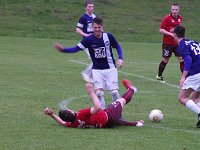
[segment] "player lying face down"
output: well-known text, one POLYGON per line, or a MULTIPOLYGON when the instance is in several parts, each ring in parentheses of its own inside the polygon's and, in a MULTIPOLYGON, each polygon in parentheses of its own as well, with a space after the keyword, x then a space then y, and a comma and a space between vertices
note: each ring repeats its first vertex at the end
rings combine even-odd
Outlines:
POLYGON ((77 112, 72 111, 68 109, 59 111, 59 116, 55 115, 53 111, 53 110, 47 107, 44 111, 45 114, 51 117, 62 126, 76 128, 107 128, 117 126, 134 126, 141 127, 145 124, 143 120, 133 122, 129 122, 124 120, 119 120, 121 116, 122 111, 125 104, 129 103, 131 100, 133 95, 137 90, 132 84, 131 82, 125 79, 122 82, 126 88, 128 90, 123 94, 122 98, 117 99, 117 101, 112 103, 104 110, 101 109, 101 105, 94 91, 93 85, 90 83, 86 83, 85 87, 91 99, 92 99, 93 105, 91 108, 87 108, 80 110, 77 112))

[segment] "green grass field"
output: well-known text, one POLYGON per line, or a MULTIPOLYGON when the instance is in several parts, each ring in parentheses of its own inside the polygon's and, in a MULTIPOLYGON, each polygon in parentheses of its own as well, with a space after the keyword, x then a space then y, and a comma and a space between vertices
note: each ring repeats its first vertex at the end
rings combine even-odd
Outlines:
MULTIPOLYGON (((199 26, 200 18, 198 14, 200 14, 199 7, 199 0, 193 0, 191 1, 185 0, 127 0, 122 2, 121 0, 94 0, 96 5, 95 10, 96 14, 104 19, 104 30, 114 33, 118 40, 122 41, 137 42, 155 42, 153 43, 161 42, 161 36, 158 32, 162 18, 169 13, 170 4, 176 2, 180 4, 181 8, 181 13, 183 16, 183 25, 187 27, 187 36, 194 38, 196 40, 200 40, 199 35, 199 26)), ((74 40, 79 40, 80 36, 76 35, 75 31, 75 27, 84 10, 83 6, 84 0, 13 0, 0 0, 0 35, 3 36, 31 37, 69 39, 74 40)))
MULTIPOLYGON (((57 113, 59 109, 59 103, 65 100, 73 100, 69 103, 68 107, 75 110, 91 106, 90 98, 85 95, 84 82, 81 77, 80 73, 86 66, 89 61, 85 53, 81 52, 76 54, 62 54, 55 51, 52 47, 53 43, 57 41, 65 45, 75 45, 81 38, 75 32, 75 26, 80 16, 83 12, 83 1, 77 0, 0 0, 0 120, 0 150, 27 150, 66 149, 73 150, 77 149, 84 150, 116 150, 120 149, 129 150, 144 150, 148 149, 163 150, 198 150, 200 145, 199 140, 200 131, 196 127, 197 116, 179 104, 177 98, 179 91, 178 87, 180 76, 179 65, 173 56, 165 71, 164 76, 167 83, 163 84, 155 80, 158 65, 161 59, 161 41, 162 37, 158 32, 159 26, 163 16, 169 12, 169 6, 175 0, 167 0, 163 1, 153 0, 149 1, 145 0, 127 0, 122 2, 121 0, 95 0, 96 7, 94 12, 104 19, 104 29, 114 34, 120 42, 124 51, 125 64, 123 69, 119 69, 119 81, 123 78, 127 78, 133 81, 138 89, 138 93, 134 95, 134 100, 126 106, 122 116, 131 121, 135 120, 144 119, 146 126, 142 128, 128 127, 117 127, 113 129, 68 129, 60 126, 50 118, 46 117, 43 113, 43 109, 48 106, 52 107, 57 113), (153 109, 160 109, 164 114, 164 120, 160 123, 152 123, 148 118, 148 113, 153 109)), ((177 0, 181 7, 181 13, 183 16, 183 24, 187 29, 187 36, 200 42, 199 31, 200 19, 199 0, 177 0)), ((107 105, 111 100, 111 96, 106 91, 106 99, 107 105)), ((124 88, 120 82, 120 93, 123 94, 124 88)))
MULTIPOLYGON (((79 149, 83 150, 94 149, 133 149, 137 150, 150 149, 166 149, 187 150, 198 149, 200 145, 199 140, 200 131, 195 128, 196 120, 196 116, 178 103, 177 96, 179 91, 178 86, 180 75, 179 66, 176 59, 172 58, 166 69, 165 78, 168 84, 163 84, 155 80, 155 76, 157 72, 157 67, 160 60, 160 44, 150 43, 121 42, 124 51, 125 65, 123 69, 119 69, 119 81, 124 77, 133 80, 139 91, 134 97, 134 100, 126 106, 123 114, 125 118, 131 121, 141 119, 146 120, 146 127, 141 128, 131 127, 117 127, 113 129, 68 129, 60 126, 55 122, 43 114, 43 109, 47 106, 54 108, 56 112, 59 110, 59 102, 73 97, 75 99, 68 106, 72 109, 77 110, 82 108, 91 106, 90 98, 84 96, 86 93, 84 89, 84 82, 81 78, 80 73, 86 66, 75 62, 89 63, 85 53, 81 52, 76 54, 64 54, 56 52, 52 47, 54 42, 58 41, 66 45, 74 45, 77 41, 70 41, 45 39, 0 37, 0 93, 0 115, 1 121, 0 126, 1 130, 0 139, 0 149, 5 150, 15 149, 20 150, 35 149, 39 150, 50 149, 79 149), (160 123, 152 123, 148 118, 148 112, 156 108, 162 110, 164 114, 164 120, 160 123)), ((111 98, 108 92, 106 94, 106 102, 109 103, 111 98)), ((123 93, 124 88, 120 82, 120 93, 123 93)))

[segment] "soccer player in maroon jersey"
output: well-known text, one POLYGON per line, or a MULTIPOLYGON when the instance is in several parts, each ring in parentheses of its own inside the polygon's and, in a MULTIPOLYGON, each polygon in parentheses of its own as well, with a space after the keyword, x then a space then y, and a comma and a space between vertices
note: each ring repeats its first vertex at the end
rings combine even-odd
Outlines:
POLYGON ((158 73, 156 77, 157 80, 159 80, 163 81, 163 73, 166 66, 173 52, 175 55, 180 63, 180 68, 182 73, 183 71, 184 63, 182 59, 178 53, 177 48, 177 44, 174 39, 174 35, 173 32, 174 28, 180 25, 181 25, 182 21, 182 17, 183 16, 179 15, 180 8, 178 4, 172 4, 171 7, 171 13, 165 16, 162 21, 160 28, 160 33, 163 34, 163 40, 162 51, 163 49, 162 56, 163 58, 160 64, 159 63, 158 73))
POLYGON ((101 105, 94 91, 93 85, 90 83, 86 83, 85 87, 88 93, 92 100, 93 104, 94 105, 90 108, 86 108, 78 111, 79 112, 74 112, 68 109, 59 111, 59 116, 56 115, 51 109, 47 107, 44 111, 45 114, 51 117, 62 126, 76 128, 108 128, 116 126, 114 125, 123 126, 134 126, 141 127, 145 124, 143 120, 133 122, 129 122, 124 120, 119 120, 121 116, 121 115, 124 105, 130 102, 134 93, 135 93, 137 89, 135 88, 129 80, 124 79, 122 82, 126 88, 128 90, 123 94, 122 98, 116 99, 118 100, 112 103, 104 110, 101 109, 101 105))

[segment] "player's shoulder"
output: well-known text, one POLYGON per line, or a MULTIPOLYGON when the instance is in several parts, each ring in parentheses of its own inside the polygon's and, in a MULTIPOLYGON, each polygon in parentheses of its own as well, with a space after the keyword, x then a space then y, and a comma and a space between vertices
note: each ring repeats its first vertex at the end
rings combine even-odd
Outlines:
POLYGON ((113 34, 110 32, 103 32, 103 34, 107 34, 108 37, 113 37, 113 34))
POLYGON ((170 20, 172 18, 171 14, 168 14, 164 16, 163 20, 170 20))
POLYGON ((87 15, 85 13, 81 15, 80 19, 82 20, 86 20, 87 19, 87 15))
POLYGON ((93 19, 97 17, 96 14, 93 14, 91 15, 93 19))

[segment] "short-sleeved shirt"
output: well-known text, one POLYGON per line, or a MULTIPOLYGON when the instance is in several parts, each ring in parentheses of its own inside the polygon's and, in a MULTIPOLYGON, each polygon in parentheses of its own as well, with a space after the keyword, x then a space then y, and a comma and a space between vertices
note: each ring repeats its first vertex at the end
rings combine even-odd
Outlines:
MULTIPOLYGON (((182 58, 184 59, 188 56, 190 56, 190 57, 192 61, 192 63, 189 71, 188 72, 188 76, 190 76, 200 73, 200 45, 199 43, 189 39, 183 38, 185 39, 183 39, 179 42, 178 51, 182 58)), ((184 60, 185 62, 183 63, 188 63, 184 60)))
POLYGON ((89 15, 85 13, 86 14, 83 14, 79 20, 78 24, 77 22, 77 27, 83 30, 83 32, 89 34, 93 33, 92 25, 93 19, 97 16, 94 14, 93 13, 90 17, 89 15))
MULTIPOLYGON (((177 18, 175 18, 170 14, 168 15, 167 15, 164 17, 160 26, 160 29, 164 29, 169 32, 173 33, 175 27, 176 27, 182 24, 182 16, 179 15, 177 18)), ((172 36, 167 35, 163 35, 163 44, 177 45, 177 44, 172 36)))
POLYGON ((97 113, 92 115, 90 111, 91 108, 88 108, 80 110, 77 114, 74 122, 66 122, 65 126, 75 128, 105 128, 108 120, 108 117, 106 112, 102 110, 97 113))
POLYGON ((113 67, 117 68, 116 67, 115 60, 113 56, 112 48, 117 48, 119 44, 118 43, 114 36, 110 33, 106 33, 104 32, 102 36, 102 38, 98 38, 93 34, 83 39, 78 45, 81 49, 89 48, 88 49, 93 63, 93 69, 103 70, 104 69, 109 69, 113 67))

